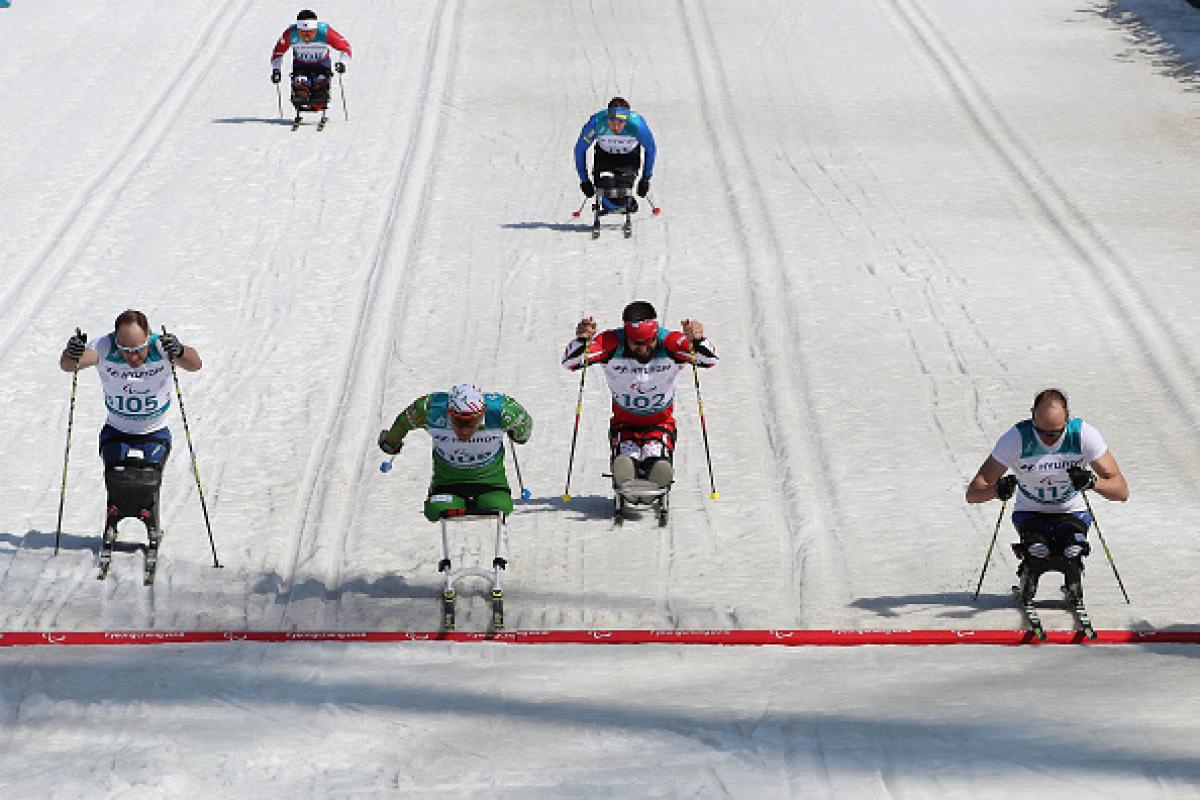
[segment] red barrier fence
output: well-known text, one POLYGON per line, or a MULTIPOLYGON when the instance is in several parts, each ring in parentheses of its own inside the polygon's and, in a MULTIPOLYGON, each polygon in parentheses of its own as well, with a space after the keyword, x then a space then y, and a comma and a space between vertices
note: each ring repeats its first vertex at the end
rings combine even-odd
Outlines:
POLYGON ((0 632, 0 647, 26 646, 145 645, 243 641, 268 643, 318 641, 357 642, 495 642, 511 644, 622 644, 826 646, 900 645, 905 646, 983 645, 1006 646, 1080 644, 1093 645, 1200 644, 1200 630, 1158 631, 1098 630, 1096 640, 1087 640, 1077 631, 1049 631, 1047 640, 1039 641, 1026 631, 1002 630, 552 630, 519 630, 499 632, 311 631, 88 631, 0 632))

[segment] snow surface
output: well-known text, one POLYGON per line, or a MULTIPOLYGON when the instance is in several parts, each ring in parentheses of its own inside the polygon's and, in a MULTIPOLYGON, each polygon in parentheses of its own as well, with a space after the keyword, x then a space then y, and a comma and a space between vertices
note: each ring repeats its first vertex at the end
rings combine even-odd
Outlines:
MULTIPOLYGON (((0 630, 168 629, 427 630, 437 628, 437 533, 419 514, 429 466, 420 434, 382 476, 374 437, 412 397, 467 379, 520 398, 537 420, 520 465, 534 496, 510 522, 509 625, 516 628, 1012 628, 1020 623, 1007 594, 1014 566, 1003 532, 979 602, 970 599, 999 508, 964 504, 965 482, 1039 387, 1063 385, 1076 413, 1099 426, 1130 480, 1132 501, 1095 508, 1133 602, 1126 605, 1099 547, 1087 575, 1088 603, 1099 628, 1194 629, 1200 605, 1195 588, 1200 364, 1195 176, 1200 170, 1195 124, 1200 15, 1183 0, 851 0, 847 2, 337 2, 318 8, 355 46, 345 97, 324 133, 280 125, 266 57, 295 6, 246 0, 19 1, 2 12, 7 123, 0 128, 0 364, 9 376, 0 386, 0 630), (221 562, 213 566, 181 424, 163 492, 166 541, 154 590, 141 586, 139 556, 119 553, 108 582, 93 577, 104 484, 93 448, 104 414, 94 373, 80 374, 61 554, 52 556, 71 384, 55 360, 76 325, 97 337, 131 304, 199 350, 206 368, 181 380, 221 562), (569 506, 561 502, 578 380, 558 367, 560 349, 585 311, 612 325, 631 298, 652 300, 665 320, 702 319, 723 360, 701 379, 720 501, 712 502, 690 377, 679 392, 680 441, 671 525, 611 524, 604 472, 605 387, 590 373, 569 506), (589 237, 568 215, 580 202, 569 153, 585 116, 619 93, 649 118, 661 146, 653 193, 663 216, 639 215, 633 240, 589 237)), ((836 649, 227 643, 219 645, 0 650, 0 796, 794 796, 803 797, 1200 796, 1192 647, 836 649)), ((488 559, 488 530, 460 529, 455 559, 488 559)), ((474 591, 461 602, 462 628, 484 628, 487 606, 474 591)), ((1069 625, 1066 613, 1046 607, 1048 625, 1069 625)))

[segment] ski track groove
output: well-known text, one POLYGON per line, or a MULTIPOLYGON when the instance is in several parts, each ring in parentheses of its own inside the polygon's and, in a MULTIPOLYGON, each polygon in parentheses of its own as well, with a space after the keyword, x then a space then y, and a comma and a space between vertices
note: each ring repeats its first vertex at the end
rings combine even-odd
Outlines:
POLYGON ((791 561, 784 571, 785 590, 793 592, 799 579, 803 607, 795 612, 803 620, 810 608, 820 608, 819 601, 849 605, 848 572, 842 560, 837 531, 843 526, 837 503, 838 490, 830 478, 830 458, 819 427, 802 433, 789 420, 816 420, 810 369, 800 346, 782 348, 777 344, 781 338, 793 343, 803 342, 786 302, 794 296, 778 237, 765 203, 749 152, 738 125, 730 117, 733 99, 705 7, 679 0, 678 7, 697 86, 697 96, 712 147, 714 165, 724 187, 731 218, 731 239, 743 257, 745 318, 766 319, 764 324, 755 326, 749 338, 750 351, 767 390, 760 394, 763 418, 772 422, 765 431, 775 462, 785 470, 776 480, 775 492, 783 509, 791 561), (815 574, 801 568, 808 555, 819 555, 826 568, 815 574), (744 213, 730 197, 742 197, 757 207, 753 213, 744 213), (814 481, 808 493, 795 472, 798 467, 814 481), (776 399, 780 396, 795 398, 793 408, 776 399), (764 331, 785 331, 787 336, 767 335, 764 331))
POLYGON ((1200 427, 1200 415, 1190 402, 1200 390, 1200 367, 1180 341, 1187 341, 1157 308, 1135 279, 1128 277, 1128 263, 1114 248, 1006 121, 973 71, 917 0, 885 0, 901 27, 907 30, 943 80, 980 137, 1021 189, 1028 204, 1076 261, 1077 269, 1111 301, 1109 310, 1140 346, 1145 361, 1180 414, 1195 427, 1200 427))
POLYGON ((26 333, 38 311, 45 307, 128 184, 133 181, 173 127, 176 114, 192 93, 211 73, 211 66, 233 37, 228 35, 250 6, 250 0, 225 0, 213 13, 208 23, 196 38, 186 56, 180 59, 180 67, 162 92, 147 106, 130 134, 114 151, 113 155, 74 196, 68 209, 21 271, 20 275, 0 299, 0 308, 22 310, 5 317, 5 331, 0 339, 0 363, 4 360, 14 342, 26 333), (62 253, 55 265, 47 267, 57 250, 62 253), (27 301, 18 303, 18 298, 31 294, 27 301), (39 285, 26 289, 37 280, 39 285), (222 44, 210 46, 214 40, 222 44))
MULTIPOLYGON (((281 599, 278 625, 281 629, 289 623, 293 602, 292 593, 301 565, 317 561, 323 548, 329 555, 322 573, 324 589, 322 617, 336 619, 338 590, 349 526, 364 479, 366 459, 361 453, 362 427, 381 415, 383 371, 365 368, 367 363, 386 363, 390 353, 392 314, 384 314, 372 299, 379 297, 395 302, 407 274, 408 258, 389 265, 393 241, 400 239, 396 230, 404 229, 403 240, 412 243, 424 212, 423 203, 405 203, 415 191, 422 198, 427 189, 438 132, 443 122, 442 114, 415 115, 415 130, 399 162, 390 193, 391 203, 367 261, 367 274, 359 281, 352 335, 345 344, 340 371, 306 467, 297 501, 298 515, 291 553, 280 573, 284 578, 277 594, 281 599), (333 476, 335 463, 344 459, 329 451, 340 442, 351 442, 350 497, 343 500, 339 523, 331 528, 324 512, 328 496, 346 490, 333 476), (342 435, 350 419, 365 420, 352 428, 351 435, 342 435), (330 529, 332 542, 321 536, 321 528, 330 529), (361 409, 361 397, 377 398, 361 409)), ((420 78, 411 85, 422 87, 415 105, 428 107, 430 98, 443 96, 455 48, 442 43, 453 35, 461 5, 453 0, 441 0, 435 12, 420 78)))
MULTIPOLYGON (((417 263, 437 163, 434 153, 449 119, 448 114, 438 113, 421 131, 413 147, 423 148, 417 155, 419 186, 415 187, 416 202, 409 205, 404 217, 404 234, 399 240, 405 244, 401 262, 404 268, 392 287, 382 295, 390 302, 383 317, 385 330, 379 341, 390 343, 378 352, 378 364, 373 374, 379 376, 373 390, 364 394, 376 398, 365 418, 382 420, 388 400, 386 376, 393 360, 391 342, 396 340, 396 320, 405 320, 410 292, 406 290, 414 276, 410 265, 417 263)), ((433 26, 438 32, 430 47, 428 80, 421 82, 424 87, 421 105, 427 106, 434 102, 440 109, 447 106, 453 91, 455 70, 457 66, 464 4, 455 0, 440 7, 433 26), (438 52, 438 42, 448 41, 438 52)), ((327 585, 339 585, 350 538, 355 530, 355 518, 359 504, 354 501, 343 514, 343 524, 339 526, 342 538, 327 576, 327 585)), ((342 594, 339 590, 331 609, 326 609, 333 627, 340 620, 342 594)), ((355 485, 360 488, 365 479, 366 461, 359 459, 355 485)), ((394 225, 384 251, 396 240, 394 225)))

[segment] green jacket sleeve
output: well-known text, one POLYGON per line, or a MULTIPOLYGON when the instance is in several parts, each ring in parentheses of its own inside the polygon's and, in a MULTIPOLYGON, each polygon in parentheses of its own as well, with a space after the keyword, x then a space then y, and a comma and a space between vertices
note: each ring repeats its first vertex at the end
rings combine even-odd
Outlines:
POLYGON ((416 399, 396 417, 389 431, 388 439, 391 444, 400 444, 409 432, 416 429, 424 429, 428 427, 429 417, 430 395, 427 394, 416 399))
POLYGON ((532 418, 528 413, 517 401, 506 394, 503 399, 502 414, 502 426, 505 431, 510 432, 514 441, 519 444, 525 444, 532 434, 533 424, 532 418))

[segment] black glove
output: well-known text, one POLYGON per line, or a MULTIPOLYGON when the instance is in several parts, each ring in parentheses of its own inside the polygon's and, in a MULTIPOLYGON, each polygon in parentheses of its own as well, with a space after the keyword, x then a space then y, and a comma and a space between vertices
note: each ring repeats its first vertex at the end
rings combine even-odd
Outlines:
POLYGON ((595 188, 593 184, 590 180, 585 180, 580 182, 580 189, 585 196, 589 198, 594 197, 595 193, 595 188))
POLYGON ((182 356, 185 347, 173 333, 163 333, 159 340, 163 350, 173 361, 182 356))
POLYGON ((403 446, 402 442, 391 444, 388 439, 389 433, 389 429, 385 429, 380 432, 378 439, 378 445, 382 451, 389 455, 395 455, 399 453, 403 446))
POLYGON ((1018 484, 1017 478, 1013 475, 1005 475, 998 480, 995 486, 996 498, 1005 501, 1011 499, 1015 492, 1018 484))
POLYGON ((648 194, 650 187, 650 178, 644 177, 637 183, 636 192, 639 197, 644 197, 648 194))
POLYGON ((1094 488, 1097 478, 1096 474, 1086 467, 1072 466, 1067 471, 1073 487, 1078 491, 1086 491, 1094 488))
POLYGON ((273 69, 271 75, 271 82, 275 84, 279 84, 282 78, 281 75, 281 71, 278 69, 273 69))
POLYGON ((76 334, 69 339, 65 350, 67 357, 77 362, 79 361, 85 351, 87 336, 77 330, 76 334))
POLYGON ((340 74, 344 74, 346 71, 346 67, 344 63, 339 61, 334 66, 335 71, 340 74))
POLYGON ((527 443, 528 439, 522 440, 517 439, 511 430, 506 432, 508 437, 514 444, 519 445, 523 445, 527 443))

